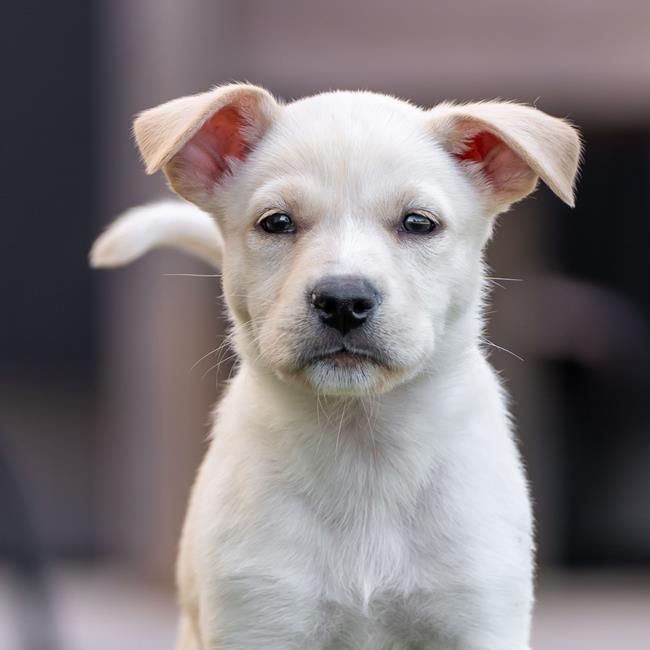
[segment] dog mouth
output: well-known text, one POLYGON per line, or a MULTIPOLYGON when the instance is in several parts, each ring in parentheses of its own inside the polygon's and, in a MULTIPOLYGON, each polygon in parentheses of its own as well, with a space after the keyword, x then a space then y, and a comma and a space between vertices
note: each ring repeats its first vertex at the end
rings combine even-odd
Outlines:
POLYGON ((295 379, 322 394, 349 395, 366 395, 384 392, 403 380, 410 373, 411 368, 398 363, 389 351, 377 346, 366 340, 323 340, 324 337, 305 346, 300 354, 296 355, 291 368, 281 373, 285 377, 295 379))
POLYGON ((324 352, 319 352, 303 359, 305 366, 315 365, 320 363, 329 365, 336 368, 352 370, 369 363, 380 366, 388 366, 387 361, 382 354, 378 352, 344 345, 338 347, 324 352))

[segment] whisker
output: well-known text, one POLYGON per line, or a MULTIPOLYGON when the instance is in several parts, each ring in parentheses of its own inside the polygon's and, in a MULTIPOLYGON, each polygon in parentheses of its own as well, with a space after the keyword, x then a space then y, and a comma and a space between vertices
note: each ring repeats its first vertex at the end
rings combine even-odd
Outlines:
POLYGON ((190 371, 191 372, 205 359, 213 354, 215 354, 219 351, 220 347, 219 347, 210 351, 201 357, 191 366, 190 371))
POLYGON ((371 420, 363 398, 360 398, 360 402, 365 416, 368 427, 369 434, 373 448, 373 454, 376 460, 377 458, 377 450, 374 435, 374 426, 371 420))
POLYGON ((481 337, 481 340, 485 343, 497 349, 507 353, 511 355, 515 358, 522 362, 525 362, 525 359, 508 349, 498 345, 494 343, 485 337, 481 337))
POLYGON ((341 412, 341 417, 338 429, 335 447, 335 453, 334 457, 336 461, 338 454, 339 442, 345 416, 346 410, 348 403, 347 401, 344 401, 343 406, 341 412))
POLYGON ((202 376, 202 380, 211 372, 216 369, 217 370, 225 363, 229 361, 238 357, 239 356, 237 352, 233 352, 233 353, 229 355, 225 358, 220 360, 215 364, 206 370, 202 376))

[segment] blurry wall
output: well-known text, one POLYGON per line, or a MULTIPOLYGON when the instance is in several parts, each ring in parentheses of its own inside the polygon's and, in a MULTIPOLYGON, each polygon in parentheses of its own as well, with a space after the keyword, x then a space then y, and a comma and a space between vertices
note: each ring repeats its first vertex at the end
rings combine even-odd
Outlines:
MULTIPOLYGON (((513 98, 569 118, 583 127, 587 142, 585 171, 573 212, 543 191, 502 218, 488 256, 495 277, 525 281, 495 280, 489 339, 493 342, 492 359, 510 389, 535 496, 542 560, 547 563, 648 560, 648 451, 647 360, 648 333, 647 264, 641 247, 647 234, 650 114, 650 5, 644 1, 514 2, 426 2, 421 0, 328 3, 176 0, 114 0, 92 4, 94 15, 79 9, 70 36, 44 31, 27 76, 15 73, 17 103, 16 123, 45 125, 39 144, 55 131, 57 153, 78 164, 70 173, 51 176, 61 199, 55 228, 24 190, 12 208, 23 221, 38 218, 40 244, 55 268, 75 268, 61 285, 79 300, 63 303, 71 318, 81 318, 65 335, 98 351, 85 354, 87 374, 73 385, 68 402, 55 398, 51 379, 33 370, 26 354, 9 363, 20 339, 43 343, 47 325, 11 308, 17 327, 3 327, 2 380, 15 391, 14 370, 24 372, 29 397, 22 403, 3 391, 15 432, 26 430, 36 402, 43 418, 62 423, 54 443, 43 434, 22 440, 27 465, 45 468, 41 476, 28 473, 45 508, 45 536, 55 548, 59 530, 154 574, 168 577, 189 487, 204 446, 209 406, 217 396, 215 359, 209 356, 190 372, 193 363, 220 345, 223 333, 218 278, 169 277, 166 273, 212 273, 197 262, 173 253, 155 253, 125 270, 94 274, 96 309, 92 311, 89 275, 83 269, 85 251, 94 233, 127 206, 168 194, 160 177, 146 178, 129 134, 133 115, 143 108, 226 81, 251 80, 287 99, 330 88, 363 88, 394 93, 428 105, 444 99, 513 98), (45 75, 55 111, 39 112, 34 80, 45 75), (54 475, 65 475, 75 499, 47 489, 54 475), (89 90, 82 100, 60 89, 86 78, 89 90), (93 177, 79 192, 60 179, 93 177), (58 457, 46 449, 68 444, 71 453, 58 457)), ((19 301, 12 278, 25 273, 24 259, 34 259, 26 237, 16 249, 1 239, 12 265, 4 278, 10 300, 19 301)), ((43 285, 43 265, 30 269, 20 286, 25 293, 43 285)), ((26 160, 18 174, 28 179, 26 160)), ((57 339, 51 349, 67 350, 57 339)))

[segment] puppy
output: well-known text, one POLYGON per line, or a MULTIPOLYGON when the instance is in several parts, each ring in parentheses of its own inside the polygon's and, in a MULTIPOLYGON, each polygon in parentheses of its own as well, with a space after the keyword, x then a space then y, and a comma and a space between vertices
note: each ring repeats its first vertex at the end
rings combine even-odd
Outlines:
POLYGON ((174 245, 219 265, 240 366, 216 412, 210 447, 196 480, 182 537, 177 573, 182 610, 178 650, 307 649, 349 649, 524 650, 529 647, 534 549, 529 496, 502 389, 481 345, 486 284, 482 257, 497 215, 532 191, 540 178, 570 206, 580 153, 579 135, 571 125, 530 107, 504 102, 440 105, 428 111, 392 97, 366 92, 330 92, 282 105, 261 87, 235 84, 179 99, 141 113, 133 128, 148 174, 163 169, 172 190, 195 206, 170 202, 132 211, 100 237, 91 254, 95 266, 121 265, 157 245, 174 245))

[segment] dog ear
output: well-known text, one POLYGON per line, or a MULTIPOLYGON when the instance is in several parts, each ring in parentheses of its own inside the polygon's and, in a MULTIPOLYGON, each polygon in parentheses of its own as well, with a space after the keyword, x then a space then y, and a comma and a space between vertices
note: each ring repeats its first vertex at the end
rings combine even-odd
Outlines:
POLYGON ((540 177, 557 196, 570 206, 574 207, 574 186, 581 154, 581 141, 577 130, 565 120, 550 116, 535 108, 514 103, 494 101, 462 105, 442 104, 429 111, 430 124, 436 136, 488 195, 491 208, 498 212, 533 192, 540 177))
POLYGON ((162 168, 172 189, 181 196, 205 209, 210 209, 215 189, 240 161, 244 160, 274 121, 281 107, 267 91, 257 86, 242 84, 230 84, 204 93, 173 100, 143 112, 134 121, 133 132, 149 175, 162 168))

